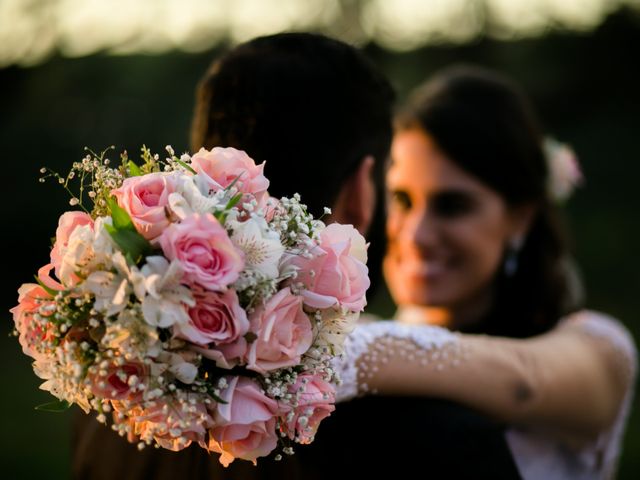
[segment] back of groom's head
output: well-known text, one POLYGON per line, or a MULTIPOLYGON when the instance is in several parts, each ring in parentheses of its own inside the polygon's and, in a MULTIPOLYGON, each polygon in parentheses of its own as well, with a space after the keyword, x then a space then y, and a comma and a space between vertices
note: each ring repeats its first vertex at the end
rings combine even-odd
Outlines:
POLYGON ((257 38, 235 48, 214 63, 201 82, 198 91, 192 134, 192 149, 230 146, 245 150, 257 162, 267 161, 266 173, 271 182, 270 193, 278 197, 299 192, 312 213, 318 214, 324 206, 334 206, 345 182, 359 167, 365 157, 372 156, 374 178, 381 180, 384 162, 391 140, 391 115, 393 92, 388 82, 361 53, 349 45, 320 35, 304 33, 287 33, 257 38))

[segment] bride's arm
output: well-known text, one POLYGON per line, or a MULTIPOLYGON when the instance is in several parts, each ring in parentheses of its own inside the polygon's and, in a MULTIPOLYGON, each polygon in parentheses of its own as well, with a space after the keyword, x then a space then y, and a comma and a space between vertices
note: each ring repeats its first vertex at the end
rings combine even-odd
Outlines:
POLYGON ((589 439, 613 423, 625 393, 632 385, 635 366, 635 348, 626 331, 613 321, 592 312, 581 312, 596 318, 579 318, 565 322, 548 334, 524 340, 485 336, 452 334, 436 327, 399 325, 393 322, 380 322, 359 327, 349 338, 341 394, 348 396, 370 392, 391 395, 432 396, 454 400, 512 424, 527 424, 547 428, 563 438, 574 440, 589 439))

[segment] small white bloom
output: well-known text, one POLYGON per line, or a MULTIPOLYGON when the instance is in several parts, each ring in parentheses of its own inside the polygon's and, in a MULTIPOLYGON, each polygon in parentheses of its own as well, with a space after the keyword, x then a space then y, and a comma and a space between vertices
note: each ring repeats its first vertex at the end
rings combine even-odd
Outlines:
POLYGON ((146 258, 146 262, 141 271, 145 279, 145 286, 147 294, 142 303, 142 309, 145 320, 150 326, 167 327, 177 323, 187 323, 189 318, 185 305, 194 306, 195 302, 188 288, 180 284, 182 273, 179 262, 175 260, 170 263, 163 256, 152 256, 146 258))
POLYGON ((335 355, 340 355, 343 351, 343 346, 347 336, 353 331, 356 326, 359 317, 359 313, 342 312, 342 311, 330 308, 321 312, 320 320, 314 323, 314 338, 316 339, 314 346, 321 348, 328 348, 335 355))
POLYGON ((63 252, 62 259, 59 271, 60 273, 60 280, 66 285, 72 284, 75 277, 76 272, 87 267, 91 263, 95 256, 93 245, 94 234, 91 225, 82 225, 74 229, 68 240, 67 245, 63 252))
POLYGON ((102 263, 108 262, 110 257, 117 249, 112 237, 106 230, 105 225, 112 225, 112 219, 109 217, 100 217, 96 219, 94 226, 94 231, 93 248, 98 256, 98 260, 102 263))
POLYGON ((120 312, 127 306, 131 293, 135 294, 138 299, 143 299, 145 294, 144 287, 144 278, 136 266, 129 266, 121 252, 118 251, 113 254, 112 259, 115 271, 106 271, 102 270, 92 272, 80 286, 82 292, 89 292, 95 294, 95 301, 94 308, 107 316, 111 316, 120 312))
POLYGON ((193 176, 181 175, 176 187, 176 191, 170 194, 168 198, 170 208, 181 220, 195 213, 212 213, 220 202, 218 197, 209 195, 209 187, 199 175, 193 176))
POLYGON ((240 222, 233 220, 226 223, 234 230, 230 240, 245 254, 245 263, 248 268, 262 274, 264 277, 272 279, 278 277, 278 266, 285 249, 280 240, 280 237, 278 233, 270 229, 264 218, 257 216, 253 216, 244 222, 240 222))
POLYGON ((181 382, 187 384, 193 383, 198 373, 198 367, 194 364, 185 359, 184 355, 188 357, 193 352, 182 352, 183 355, 164 351, 160 354, 157 361, 165 365, 165 368, 170 372, 181 382))

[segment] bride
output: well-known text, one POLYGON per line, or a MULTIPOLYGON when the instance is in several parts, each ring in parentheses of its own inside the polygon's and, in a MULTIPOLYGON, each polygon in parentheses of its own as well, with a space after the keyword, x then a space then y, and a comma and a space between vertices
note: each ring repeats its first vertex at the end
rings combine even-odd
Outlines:
POLYGON ((397 120, 387 180, 388 198, 388 249, 384 264, 385 277, 398 308, 397 322, 375 322, 360 326, 348 337, 346 354, 336 365, 343 377, 339 400, 372 393, 446 398, 470 406, 510 425, 505 437, 523 479, 613 478, 631 400, 636 368, 636 350, 630 335, 619 322, 602 313, 580 309, 576 281, 557 222, 555 195, 565 194, 575 164, 566 163, 564 171, 546 165, 542 139, 526 100, 515 85, 491 71, 459 66, 442 72, 425 85, 397 120))

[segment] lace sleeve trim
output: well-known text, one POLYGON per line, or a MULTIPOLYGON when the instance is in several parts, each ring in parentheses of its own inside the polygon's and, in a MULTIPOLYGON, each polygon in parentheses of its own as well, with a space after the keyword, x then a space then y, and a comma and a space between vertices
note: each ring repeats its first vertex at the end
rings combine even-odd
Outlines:
POLYGON ((444 359, 451 359, 456 362, 455 356, 460 354, 457 335, 441 327, 422 325, 404 325, 394 321, 378 321, 359 325, 346 339, 343 354, 333 360, 333 367, 340 380, 337 390, 337 402, 351 399, 368 391, 366 380, 371 374, 367 369, 370 364, 375 372, 377 362, 386 363, 388 356, 397 354, 406 357, 408 361, 419 361, 421 365, 430 365, 441 370, 444 359))

